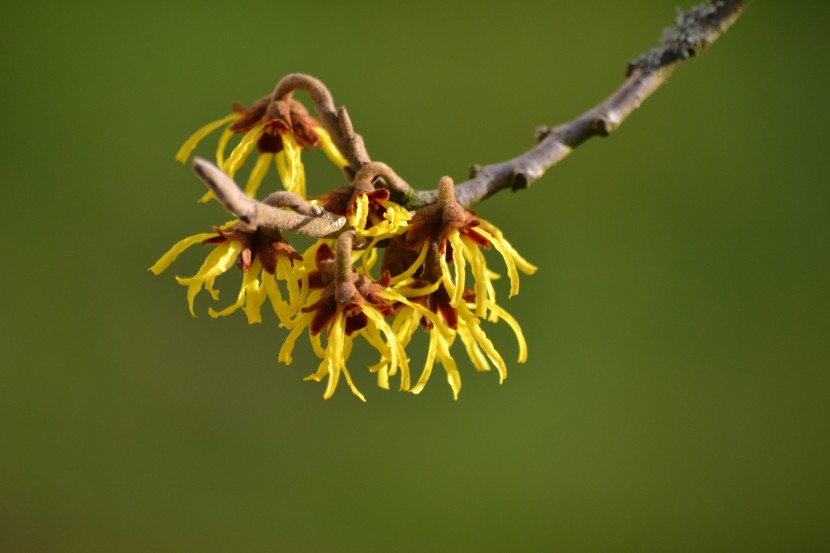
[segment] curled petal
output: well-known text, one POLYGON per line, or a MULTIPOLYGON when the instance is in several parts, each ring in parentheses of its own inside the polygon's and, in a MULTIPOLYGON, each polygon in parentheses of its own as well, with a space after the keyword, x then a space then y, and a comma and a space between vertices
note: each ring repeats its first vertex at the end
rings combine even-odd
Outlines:
POLYGON ((328 131, 322 126, 315 126, 313 129, 319 137, 321 142, 321 147, 324 152, 331 162, 341 168, 349 166, 349 163, 335 146, 328 131))
POLYGON ((149 270, 158 275, 168 268, 171 263, 185 250, 196 243, 200 243, 206 240, 216 237, 216 233, 201 233, 186 238, 179 241, 164 254, 162 256, 149 270))
POLYGON ((501 307, 493 303, 488 306, 492 310, 501 318, 505 320, 511 328, 516 336, 519 348, 518 363, 525 363, 527 359, 527 344, 520 326, 514 318, 501 307))
POLYGON ((505 239, 501 230, 491 223, 487 221, 481 220, 482 226, 496 238, 501 242, 505 250, 509 252, 519 270, 528 275, 534 274, 539 268, 530 263, 518 253, 518 251, 505 239))
POLYGON ((265 153, 259 155, 255 164, 249 176, 245 189, 245 193, 250 197, 255 198, 258 189, 267 173, 270 166, 273 154, 265 153))
POLYGON ((237 240, 232 240, 219 245, 208 256, 196 275, 188 278, 176 277, 177 281, 183 285, 188 286, 188 292, 187 297, 191 314, 195 317, 193 302, 196 296, 201 289, 203 285, 210 283, 218 276, 222 274, 232 267, 243 248, 243 244, 237 240))
POLYGON ((391 281, 391 284, 394 285, 405 280, 415 274, 415 273, 423 264, 427 254, 430 245, 428 241, 425 241, 417 258, 407 269, 398 275, 394 276, 391 281))
POLYGON ((237 119, 240 115, 233 113, 221 119, 211 122, 199 129, 188 138, 176 154, 175 159, 180 162, 185 163, 192 152, 201 140, 217 129, 237 119))
POLYGON ((516 265, 513 257, 510 252, 505 246, 504 241, 493 236, 483 229, 479 229, 479 232, 483 235, 494 245, 496 249, 501 255, 507 267, 509 280, 510 280, 510 289, 509 298, 519 293, 519 277, 516 265))
POLYGON ((306 183, 304 167, 301 160, 301 147, 297 144, 296 140, 291 133, 281 134, 283 145, 283 150, 276 154, 276 163, 279 174, 284 187, 288 191, 295 193, 305 198, 306 196, 306 183))
POLYGON ((232 152, 230 156, 222 167, 222 171, 228 175, 232 180, 235 174, 239 169, 253 150, 258 140, 263 133, 264 127, 259 125, 247 132, 240 142, 232 152))

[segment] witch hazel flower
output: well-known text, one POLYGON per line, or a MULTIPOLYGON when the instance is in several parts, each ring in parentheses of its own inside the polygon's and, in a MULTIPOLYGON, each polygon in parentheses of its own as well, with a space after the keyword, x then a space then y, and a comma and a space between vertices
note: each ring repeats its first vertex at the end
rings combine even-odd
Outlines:
POLYGON ((394 381, 399 390, 420 394, 429 381, 436 365, 442 366, 454 398, 458 399, 465 365, 480 371, 496 370, 502 383, 507 375, 508 363, 484 331, 484 324, 505 322, 516 336, 519 364, 527 360, 527 345, 520 326, 498 300, 494 283, 501 277, 487 265, 488 250, 498 253, 509 282, 509 297, 519 293, 519 273, 532 274, 537 268, 520 256, 495 225, 481 219, 459 202, 451 178, 441 178, 436 194, 416 192, 385 164, 370 161, 361 138, 355 134, 345 108, 335 109, 327 90, 314 78, 292 74, 279 83, 274 93, 244 107, 234 103, 233 113, 198 130, 182 146, 175 158, 185 163, 202 140, 221 128, 214 163, 195 157, 192 166, 210 189, 203 199, 214 198, 237 219, 179 241, 150 268, 155 275, 166 271, 184 251, 199 245, 210 249, 195 275, 175 278, 185 289, 189 310, 195 317, 197 297, 205 290, 213 301, 220 300, 216 280, 238 271, 240 284, 235 298, 207 310, 212 318, 243 312, 250 324, 263 322, 262 307, 269 302, 283 338, 278 361, 293 365, 301 337, 306 337, 310 351, 319 359, 305 379, 325 383, 323 398, 331 398, 342 380, 359 399, 366 401, 348 364, 356 341, 376 350, 380 360, 368 368, 381 388, 389 389, 394 381), (310 195, 300 154, 317 148, 322 151, 348 183, 310 195), (415 361, 407 352, 418 332, 427 334, 428 346, 424 359, 415 361), (259 191, 271 166, 275 166, 283 189, 260 195, 259 191), (291 94, 297 89, 311 94, 319 118, 313 117, 291 94), (294 233, 317 239, 300 254, 286 237, 294 233), (240 188, 233 179, 256 151, 256 158, 249 169, 247 183, 240 188), (421 367, 416 377, 410 367, 421 367))

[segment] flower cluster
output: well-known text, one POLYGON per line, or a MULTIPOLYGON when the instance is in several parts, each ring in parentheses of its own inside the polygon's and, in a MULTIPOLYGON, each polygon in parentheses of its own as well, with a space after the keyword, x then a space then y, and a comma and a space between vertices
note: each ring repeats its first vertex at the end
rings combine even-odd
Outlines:
POLYGON ((508 323, 518 340, 518 362, 526 361, 527 349, 521 327, 497 301, 494 281, 500 277, 488 267, 484 250, 494 249, 502 259, 510 282, 510 297, 519 292, 519 271, 530 275, 537 269, 520 256, 497 228, 457 203, 450 178, 442 178, 437 201, 413 211, 392 200, 388 189, 363 180, 316 197, 309 197, 301 155, 304 150, 321 149, 340 169, 350 167, 325 128, 289 95, 286 99, 263 98, 247 108, 234 104, 233 113, 194 132, 175 157, 185 163, 199 142, 223 127, 216 152, 216 165, 232 179, 256 150, 258 154, 250 169, 244 192, 254 199, 271 166, 275 164, 282 187, 296 199, 293 206, 265 199, 265 204, 285 209, 302 206, 306 211, 344 217, 347 223, 337 236, 322 238, 300 254, 286 240, 281 229, 252 224, 243 218, 213 228, 213 232, 193 235, 178 242, 150 268, 159 275, 186 249, 200 243, 212 248, 195 276, 176 279, 187 288, 187 302, 195 317, 194 300, 203 289, 217 302, 216 279, 236 266, 241 270, 242 282, 234 302, 220 310, 208 309, 211 317, 225 316, 241 309, 250 323, 262 322, 261 309, 267 302, 288 334, 279 352, 279 360, 290 365, 296 342, 305 334, 321 363, 307 379, 326 382, 324 399, 332 396, 342 375, 352 392, 364 401, 346 366, 356 338, 361 338, 379 353, 379 362, 369 368, 382 388, 389 389, 391 377, 398 377, 400 389, 418 394, 425 386, 436 364, 442 365, 456 400, 461 387, 461 377, 452 352, 458 342, 478 371, 488 371, 494 366, 503 382, 508 366, 481 326, 483 321, 508 323), (429 347, 418 377, 412 376, 406 350, 419 328, 428 335, 429 347), (225 155, 236 136, 236 145, 225 155))

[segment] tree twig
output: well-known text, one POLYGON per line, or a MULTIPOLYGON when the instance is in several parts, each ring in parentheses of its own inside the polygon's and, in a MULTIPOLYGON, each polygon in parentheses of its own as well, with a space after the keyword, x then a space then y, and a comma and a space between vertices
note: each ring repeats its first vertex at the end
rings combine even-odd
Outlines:
MULTIPOLYGON (((510 188, 515 191, 526 188, 585 141, 593 137, 610 135, 647 98, 662 85, 681 62, 702 52, 731 26, 749 4, 749 0, 716 0, 712 3, 679 12, 674 26, 664 32, 660 47, 653 49, 628 65, 628 77, 621 87, 603 102, 570 122, 543 131, 540 142, 532 149, 510 160, 475 169, 471 179, 456 185, 456 196, 461 204, 468 207, 503 189, 510 188)), ((414 192, 409 209, 435 202, 438 190, 414 192)))
POLYGON ((257 228, 267 228, 285 230, 315 238, 332 238, 337 236, 346 228, 347 218, 322 210, 318 216, 309 216, 281 209, 253 199, 247 196, 230 177, 213 164, 197 156, 193 161, 193 169, 213 193, 226 210, 234 214, 244 223, 257 228))
MULTIPOLYGON (((746 8, 750 0, 714 0, 710 3, 678 12, 674 27, 665 30, 660 45, 629 63, 626 82, 602 103, 569 122, 538 133, 539 143, 527 152, 504 162, 475 168, 469 180, 455 185, 455 195, 460 206, 468 207, 505 188, 518 190, 526 188, 585 141, 596 136, 608 136, 652 94, 664 83, 681 62, 702 52, 728 29, 746 8)), ((293 91, 302 90, 311 96, 318 114, 338 148, 348 161, 347 175, 353 186, 365 181, 389 189, 406 208, 413 210, 436 203, 439 199, 439 190, 420 191, 412 188, 384 163, 371 162, 360 136, 355 133, 349 116, 344 107, 336 109, 331 94, 322 82, 307 75, 290 73, 278 83, 271 97, 273 101, 289 98, 293 91)), ((263 203, 247 197, 229 177, 209 162, 196 157, 193 167, 226 209, 246 223, 267 228, 277 228, 316 238, 334 238, 348 230, 346 218, 321 210, 318 215, 310 208, 280 196, 263 203), (280 209, 268 203, 300 208, 301 214, 280 209)))
POLYGON ((363 165, 371 161, 365 148, 362 138, 355 133, 348 113, 344 107, 336 109, 331 93, 323 83, 316 78, 303 74, 296 73, 287 75, 277 83, 271 97, 272 101, 283 99, 291 96, 294 91, 299 90, 308 93, 315 105, 315 109, 323 124, 328 131, 338 149, 345 157, 349 161, 352 174, 356 173, 363 165))

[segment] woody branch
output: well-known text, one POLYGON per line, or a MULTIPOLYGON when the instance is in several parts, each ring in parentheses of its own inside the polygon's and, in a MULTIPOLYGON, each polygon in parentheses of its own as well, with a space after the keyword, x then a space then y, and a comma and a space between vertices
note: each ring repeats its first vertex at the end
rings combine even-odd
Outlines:
MULTIPOLYGON (((625 82, 604 101, 573 120, 559 126, 537 130, 538 144, 525 153, 503 162, 482 167, 474 166, 470 180, 455 185, 455 196, 462 206, 469 207, 503 189, 520 190, 526 188, 588 139, 609 136, 652 94, 660 87, 683 61, 701 53, 724 33, 737 19, 749 4, 749 0, 715 0, 710 3, 679 12, 674 26, 665 30, 660 45, 629 63, 625 82)), ((336 109, 330 92, 319 80, 305 75, 291 74, 282 79, 273 92, 272 100, 286 99, 296 90, 307 92, 314 102, 318 116, 349 163, 345 171, 352 185, 371 184, 389 189, 395 200, 412 210, 433 204, 438 200, 439 190, 420 191, 411 187, 387 165, 371 161, 360 136, 355 133, 351 121, 345 108, 336 109)), ((336 237, 348 229, 344 218, 327 212, 316 215, 288 212, 249 198, 242 193, 233 181, 207 161, 196 158, 193 167, 227 210, 253 225, 270 226, 313 237, 336 237)))

